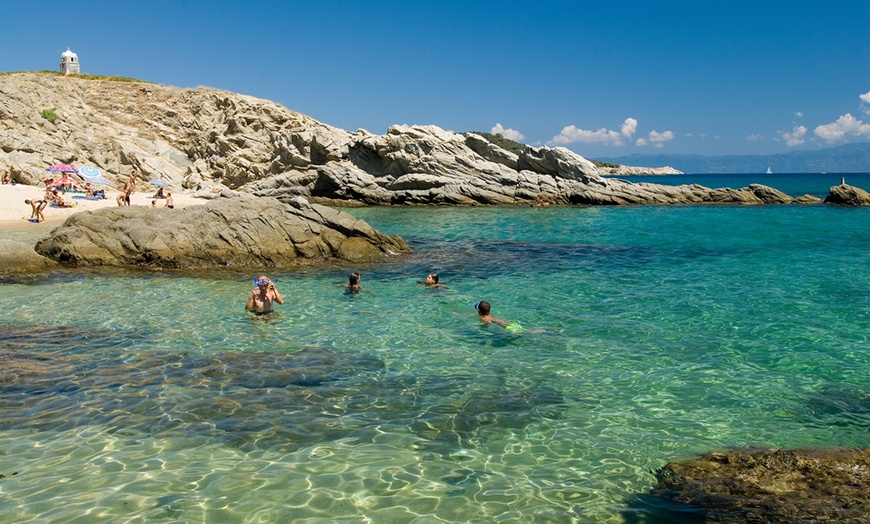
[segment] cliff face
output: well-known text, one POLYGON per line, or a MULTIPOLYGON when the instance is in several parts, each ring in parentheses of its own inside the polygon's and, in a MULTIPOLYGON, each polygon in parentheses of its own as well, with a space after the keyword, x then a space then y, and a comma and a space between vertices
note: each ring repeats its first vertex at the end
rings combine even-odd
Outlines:
MULTIPOLYGON (((9 170, 20 182, 35 184, 45 177, 45 167, 57 162, 99 167, 111 181, 118 181, 134 170, 142 181, 161 177, 174 187, 220 186, 287 201, 301 195, 313 202, 338 204, 510 204, 546 201, 565 204, 591 204, 733 202, 761 203, 776 191, 712 190, 698 186, 663 187, 602 178, 593 163, 565 148, 527 147, 519 154, 509 152, 476 135, 463 136, 432 126, 392 126, 384 136, 360 130, 353 133, 330 126, 266 100, 208 88, 184 89, 146 83, 87 79, 43 73, 0 74, 0 171, 9 170), (53 122, 39 113, 54 109, 53 122)), ((778 193, 773 202, 792 201, 789 197, 778 193)))

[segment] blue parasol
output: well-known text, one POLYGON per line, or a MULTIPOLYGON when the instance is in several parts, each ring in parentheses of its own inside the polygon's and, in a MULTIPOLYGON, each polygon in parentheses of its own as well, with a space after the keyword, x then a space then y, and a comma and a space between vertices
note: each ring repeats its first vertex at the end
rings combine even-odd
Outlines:
POLYGON ((109 185, 111 183, 104 177, 103 177, 99 169, 91 166, 83 166, 78 169, 80 175, 85 181, 90 183, 95 184, 109 185))
POLYGON ((78 168, 78 172, 83 178, 87 179, 96 177, 101 176, 101 171, 97 168, 90 166, 83 166, 78 168))
POLYGON ((168 183, 161 179, 152 179, 147 182, 150 184, 159 187, 165 187, 169 184, 168 183))

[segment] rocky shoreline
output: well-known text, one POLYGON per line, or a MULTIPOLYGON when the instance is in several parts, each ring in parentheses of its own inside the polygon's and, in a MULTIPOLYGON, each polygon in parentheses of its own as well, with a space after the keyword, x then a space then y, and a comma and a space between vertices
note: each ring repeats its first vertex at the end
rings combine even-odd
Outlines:
POLYGON ((160 177, 174 189, 216 188, 274 197, 285 202, 301 195, 313 203, 332 205, 501 205, 532 204, 542 201, 564 205, 679 204, 729 203, 754 204, 819 202, 812 197, 791 198, 773 188, 757 185, 739 189, 709 188, 696 185, 666 186, 608 178, 590 161, 565 148, 520 146, 517 152, 504 149, 480 134, 448 132, 435 126, 394 125, 382 136, 363 130, 349 132, 322 123, 270 101, 209 88, 184 89, 142 82, 125 82, 36 73, 0 74, 0 112, 4 117, 0 133, 0 171, 7 170, 20 182, 36 186, 44 176, 44 166, 59 162, 98 167, 114 183, 135 172, 142 181, 160 177), (41 115, 41 110, 52 109, 52 120, 41 115))

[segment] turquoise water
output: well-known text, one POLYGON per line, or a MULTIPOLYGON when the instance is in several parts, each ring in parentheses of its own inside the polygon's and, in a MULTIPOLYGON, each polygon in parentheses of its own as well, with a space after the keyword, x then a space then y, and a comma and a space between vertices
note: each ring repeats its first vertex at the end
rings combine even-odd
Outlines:
POLYGON ((739 206, 351 209, 384 233, 403 235, 417 253, 375 265, 268 271, 288 301, 271 317, 251 318, 243 310, 253 272, 81 271, 0 283, 0 436, 0 522, 650 522, 671 520, 670 508, 642 496, 655 482, 653 471, 665 463, 732 446, 870 446, 870 271, 869 209, 816 206, 739 206), (473 303, 491 301, 494 315, 524 325, 522 334, 478 323, 473 303), (342 285, 351 271, 361 271, 364 292, 345 296, 342 285), (438 272, 447 289, 430 290, 417 285, 431 271, 438 272))

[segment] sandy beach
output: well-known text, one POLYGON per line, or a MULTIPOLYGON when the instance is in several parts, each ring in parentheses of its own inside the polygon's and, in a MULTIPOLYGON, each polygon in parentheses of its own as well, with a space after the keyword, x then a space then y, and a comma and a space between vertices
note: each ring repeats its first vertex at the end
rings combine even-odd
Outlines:
MULTIPOLYGON (((38 225, 28 221, 31 216, 32 210, 31 206, 23 201, 30 199, 42 199, 45 192, 44 187, 5 184, 0 186, 0 228, 20 227, 24 228, 38 225)), ((68 216, 81 211, 95 210, 100 208, 117 206, 116 198, 120 192, 111 188, 106 191, 107 198, 102 200, 91 200, 77 197, 84 197, 82 193, 67 193, 64 197, 65 201, 73 203, 75 207, 67 208, 58 208, 47 205, 43 212, 45 219, 44 225, 60 225, 68 216)), ((192 197, 192 193, 171 191, 176 210, 193 205, 200 205, 206 203, 204 199, 192 197)), ((131 205, 151 207, 153 192, 137 191, 131 197, 131 205)), ((159 199, 155 201, 157 207, 165 207, 165 200, 159 199)))

